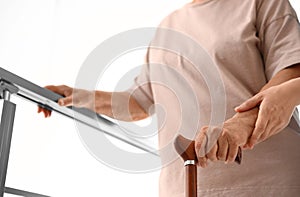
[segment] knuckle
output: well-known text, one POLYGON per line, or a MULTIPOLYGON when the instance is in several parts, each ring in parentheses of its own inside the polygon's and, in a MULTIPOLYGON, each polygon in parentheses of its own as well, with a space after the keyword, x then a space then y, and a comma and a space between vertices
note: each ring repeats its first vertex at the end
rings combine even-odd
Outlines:
POLYGON ((212 160, 213 158, 213 154, 209 153, 206 155, 207 159, 212 160))
POLYGON ((233 162, 235 159, 236 155, 234 154, 229 154, 227 159, 229 162, 233 162))
POLYGON ((238 139, 235 138, 234 140, 230 142, 230 146, 232 146, 237 147, 239 144, 238 139))
POLYGON ((229 131, 228 129, 224 128, 223 127, 222 136, 221 137, 225 138, 230 136, 229 131))
POLYGON ((212 161, 217 161, 217 159, 215 155, 207 155, 207 158, 212 161))
POLYGON ((227 138, 228 139, 228 143, 232 146, 237 146, 240 142, 239 143, 240 139, 239 136, 235 135, 232 135, 227 138))
POLYGON ((263 128, 264 130, 264 125, 262 125, 261 123, 257 125, 256 125, 255 129, 256 127, 256 132, 262 132, 263 128))
POLYGON ((253 98, 260 100, 264 98, 264 94, 262 93, 263 94, 258 94, 253 98))
POLYGON ((199 156, 198 161, 200 164, 200 165, 204 165, 206 163, 207 159, 204 157, 200 157, 199 156))
POLYGON ((257 140, 259 137, 260 136, 264 133, 260 132, 256 132, 258 133, 254 133, 251 137, 252 140, 257 140))
POLYGON ((214 160, 216 159, 216 155, 212 152, 210 152, 207 154, 207 158, 213 161, 214 160))
POLYGON ((207 130, 208 130, 208 126, 205 126, 200 129, 200 133, 206 134, 207 130))
POLYGON ((197 152, 201 149, 201 143, 199 141, 195 141, 195 148, 197 152))
POLYGON ((72 94, 72 90, 71 89, 67 89, 63 92, 65 96, 68 96, 72 94))
POLYGON ((51 85, 48 85, 43 88, 53 91, 55 90, 55 86, 51 85))
POLYGON ((226 154, 224 153, 218 153, 218 160, 225 161, 226 159, 226 154))

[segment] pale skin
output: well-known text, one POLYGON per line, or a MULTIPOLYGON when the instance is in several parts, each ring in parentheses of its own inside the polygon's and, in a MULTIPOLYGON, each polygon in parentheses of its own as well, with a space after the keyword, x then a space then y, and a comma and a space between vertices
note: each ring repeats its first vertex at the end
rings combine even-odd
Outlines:
MULTIPOLYGON (((205 152, 203 144, 207 141, 206 137, 207 127, 202 128, 196 138, 195 148, 198 158, 198 164, 202 167, 207 167, 207 160, 216 161, 233 162, 237 154, 238 147, 244 147, 248 144, 253 145, 267 139, 280 131, 287 123, 294 108, 300 102, 293 101, 300 97, 299 91, 295 91, 299 84, 299 79, 295 82, 291 80, 300 77, 300 64, 298 64, 287 68, 279 72, 265 85, 257 96, 242 105, 237 111, 239 111, 231 118, 224 122, 222 129, 222 134, 213 147, 206 155, 202 155, 205 152), (270 112, 263 111, 262 104, 267 107, 276 103, 278 113, 273 113, 272 116, 267 117, 270 122, 269 126, 278 124, 278 117, 282 117, 282 106, 287 109, 284 116, 286 117, 277 129, 270 132, 264 132, 258 124, 263 124, 265 121, 261 115, 270 112), (283 102, 272 95, 277 93, 279 87, 283 95, 287 93, 290 95, 299 92, 292 97, 293 102, 283 102), (252 103, 258 103, 262 100, 260 110, 252 103), (265 133, 260 137, 252 139, 251 136, 265 133), (286 103, 291 103, 291 106, 287 108, 286 103), (288 85, 290 91, 286 91, 288 85)), ((62 106, 73 106, 87 108, 97 113, 106 115, 112 118, 127 121, 132 121, 141 120, 150 116, 128 92, 115 92, 93 91, 74 89, 64 85, 59 86, 47 86, 48 89, 59 94, 65 96, 57 102, 62 106), (129 110, 130 113, 121 113, 129 110), (112 102, 112 100, 116 100, 119 102, 112 102), (123 106, 119 103, 125 103, 123 106), (113 95, 115 99, 112 99, 113 95)), ((51 112, 40 107, 37 112, 43 112, 46 118, 50 116, 51 112)))
MULTIPOLYGON (((262 89, 258 95, 236 109, 237 113, 231 118, 225 121, 223 126, 221 135, 217 138, 217 142, 214 142, 210 151, 203 150, 207 141, 206 134, 209 127, 203 127, 199 132, 195 140, 195 148, 198 158, 198 165, 206 168, 208 160, 215 161, 233 162, 237 154, 239 147, 251 148, 258 143, 267 139, 279 132, 285 127, 290 118, 290 114, 297 105, 291 104, 287 107, 285 102, 279 99, 274 99, 272 95, 277 94, 278 88, 282 86, 287 87, 283 84, 288 84, 294 79, 300 77, 300 64, 296 64, 277 73, 262 89), (284 112, 282 111, 283 103, 285 108, 284 112), (256 107, 260 103, 260 108, 256 107), (274 106, 275 103, 276 108, 269 106, 274 106), (279 113, 273 113, 274 110, 279 113)), ((140 105, 135 98, 131 96, 128 92, 114 92, 92 91, 76 89, 63 85, 59 86, 47 86, 47 88, 65 97, 59 100, 58 104, 62 106, 71 106, 87 108, 97 113, 105 115, 118 120, 131 121, 141 120, 149 117, 149 113, 144 109, 140 105)), ((43 112, 46 117, 50 117, 52 112, 38 107, 38 113, 43 112)), ((208 0, 195 0, 192 2, 202 2, 208 0)), ((284 92, 281 87, 279 92, 284 92)), ((296 93, 292 91, 288 94, 296 93)), ((281 94, 286 94, 286 92, 281 94)))
MULTIPOLYGON (((73 106, 81 108, 86 108, 99 114, 103 114, 112 118, 124 121, 135 121, 144 119, 150 116, 148 114, 128 92, 113 92, 95 91, 91 91, 80 89, 75 89, 65 85, 58 86, 46 86, 46 88, 65 97, 57 101, 60 106, 73 106), (123 113, 128 112, 130 113, 123 113)), ((38 113, 43 112, 46 118, 51 116, 51 111, 38 107, 38 113)))
MULTIPOLYGON (((261 113, 268 113, 262 110, 264 109, 259 109, 255 106, 252 107, 244 108, 237 113, 231 118, 224 122, 222 134, 220 136, 214 144, 209 152, 205 155, 202 153, 207 151, 203 151, 207 142, 207 127, 203 127, 199 133, 196 138, 195 148, 198 158, 198 164, 202 167, 207 167, 207 160, 216 161, 233 162, 236 156, 238 151, 238 147, 250 147, 248 141, 249 137, 251 139, 252 134, 257 135, 252 131, 259 133, 263 133, 265 134, 254 141, 253 140, 250 142, 255 142, 252 147, 256 144, 269 138, 275 134, 281 131, 281 129, 285 127, 288 121, 288 120, 282 121, 286 124, 280 124, 280 127, 276 129, 271 132, 264 132, 258 124, 263 124, 264 120, 259 120, 262 119, 261 113)), ((300 64, 296 64, 298 65, 291 66, 279 72, 262 88, 260 92, 267 97, 266 94, 269 92, 273 92, 276 86, 282 84, 282 86, 286 86, 282 83, 289 83, 293 79, 300 77, 300 64)), ((279 102, 276 106, 281 106, 276 109, 279 113, 273 113, 271 117, 266 117, 271 121, 270 125, 274 125, 278 124, 278 119, 282 117, 282 111, 278 111, 284 104, 286 108, 286 103, 279 102)), ((290 117, 290 112, 291 114, 297 104, 291 104, 287 111, 288 111, 286 116, 290 117)), ((272 104, 269 99, 265 101, 265 106, 269 107, 274 104, 275 100, 272 99, 272 104)), ((297 97, 298 93, 293 97, 297 97)), ((293 84, 294 89, 296 84, 293 84)))
POLYGON ((279 132, 288 125, 296 106, 300 105, 300 78, 296 78, 288 81, 276 86, 274 86, 259 93, 243 103, 235 109, 238 112, 243 112, 259 106, 259 111, 257 120, 255 126, 255 128, 246 146, 252 148, 253 148, 256 143, 260 141, 264 141, 266 139, 270 136, 274 135, 279 132))

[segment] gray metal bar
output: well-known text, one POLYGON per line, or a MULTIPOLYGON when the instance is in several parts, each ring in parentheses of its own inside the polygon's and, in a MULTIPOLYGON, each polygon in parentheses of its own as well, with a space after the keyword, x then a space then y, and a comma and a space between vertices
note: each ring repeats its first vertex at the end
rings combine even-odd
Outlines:
POLYGON ((16 195, 27 197, 51 197, 49 196, 43 195, 35 193, 22 190, 12 188, 6 187, 5 188, 5 193, 16 195))
MULTIPOLYGON (((18 89, 17 93, 15 95, 19 96, 35 103, 47 109, 52 110, 61 114, 67 117, 71 118, 99 131, 104 133, 144 151, 148 152, 156 156, 159 156, 156 146, 146 139, 139 139, 129 136, 124 132, 124 128, 103 116, 84 108, 66 107, 62 107, 57 104, 58 99, 62 98, 62 96, 55 93, 39 86, 12 73, 0 67, 0 80, 12 85, 18 89)), ((138 133, 138 131, 129 131, 132 133, 138 133)))
POLYGON ((0 197, 3 197, 5 190, 5 183, 7 171, 8 162, 12 136, 14 119, 16 106, 15 104, 7 100, 4 100, 2 112, 1 122, 0 129, 0 197))
POLYGON ((5 100, 9 101, 10 99, 11 94, 8 90, 4 90, 3 95, 4 100, 5 100))

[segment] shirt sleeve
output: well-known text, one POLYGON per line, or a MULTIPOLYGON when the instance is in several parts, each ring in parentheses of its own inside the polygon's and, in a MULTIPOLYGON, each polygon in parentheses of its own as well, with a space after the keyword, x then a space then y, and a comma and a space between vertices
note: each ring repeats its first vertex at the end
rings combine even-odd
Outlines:
POLYGON ((297 16, 295 12, 291 6, 288 0, 279 0, 275 1, 263 0, 261 1, 263 2, 258 11, 257 24, 259 36, 261 42, 259 47, 264 60, 265 70, 265 74, 268 81, 279 71, 290 66, 300 63, 300 28, 297 16))
POLYGON ((151 113, 149 110, 151 106, 152 106, 154 102, 151 84, 150 77, 150 72, 149 53, 149 48, 146 55, 146 59, 145 63, 142 68, 141 73, 136 77, 134 81, 134 85, 128 90, 126 91, 128 92, 132 95, 139 104, 146 112, 151 113))

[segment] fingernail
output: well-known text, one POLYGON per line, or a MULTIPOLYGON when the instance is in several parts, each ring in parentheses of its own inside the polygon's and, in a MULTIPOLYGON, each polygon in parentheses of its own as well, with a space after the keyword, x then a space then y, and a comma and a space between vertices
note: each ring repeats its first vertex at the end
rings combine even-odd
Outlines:
POLYGON ((63 100, 59 100, 59 105, 62 106, 64 105, 64 101, 63 100))

